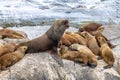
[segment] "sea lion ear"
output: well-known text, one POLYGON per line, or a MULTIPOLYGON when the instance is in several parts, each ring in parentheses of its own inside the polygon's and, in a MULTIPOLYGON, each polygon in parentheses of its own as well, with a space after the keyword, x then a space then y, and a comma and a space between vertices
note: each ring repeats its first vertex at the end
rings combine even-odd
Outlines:
POLYGON ((64 25, 68 24, 69 22, 69 20, 65 20, 61 23, 64 25))

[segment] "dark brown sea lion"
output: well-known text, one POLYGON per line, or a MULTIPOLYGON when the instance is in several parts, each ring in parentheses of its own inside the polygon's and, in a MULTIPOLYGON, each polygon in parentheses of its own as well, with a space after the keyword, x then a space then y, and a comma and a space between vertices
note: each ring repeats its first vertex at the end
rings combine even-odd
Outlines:
POLYGON ((32 53, 44 51, 52 49, 55 47, 57 47, 59 42, 61 38, 64 33, 64 32, 69 26, 69 21, 67 20, 56 20, 53 24, 52 26, 46 33, 39 37, 28 41, 26 42, 20 43, 18 46, 18 47, 24 45, 28 46, 27 53, 32 53))
POLYGON ((79 28, 78 32, 81 32, 86 31, 90 33, 92 36, 92 33, 98 29, 98 28, 102 26, 102 24, 94 22, 90 22, 92 23, 88 23, 79 28))

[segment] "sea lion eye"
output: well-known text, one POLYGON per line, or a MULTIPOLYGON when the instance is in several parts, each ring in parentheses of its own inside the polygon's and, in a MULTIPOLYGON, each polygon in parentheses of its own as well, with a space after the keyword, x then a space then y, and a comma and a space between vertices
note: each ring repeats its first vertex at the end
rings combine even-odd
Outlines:
POLYGON ((64 25, 66 25, 70 22, 68 20, 64 20, 62 23, 64 25))

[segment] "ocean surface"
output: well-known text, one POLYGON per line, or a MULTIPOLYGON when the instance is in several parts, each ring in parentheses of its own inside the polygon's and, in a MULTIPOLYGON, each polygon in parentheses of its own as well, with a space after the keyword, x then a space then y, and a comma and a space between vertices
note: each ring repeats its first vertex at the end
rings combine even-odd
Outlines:
POLYGON ((47 21, 48 22, 58 19, 67 19, 71 20, 71 23, 78 23, 78 24, 82 22, 93 21, 99 22, 103 24, 120 24, 120 0, 0 0, 0 23, 7 22, 18 23, 18 24, 25 21, 29 21, 34 23, 37 24, 41 22, 43 23, 47 21))

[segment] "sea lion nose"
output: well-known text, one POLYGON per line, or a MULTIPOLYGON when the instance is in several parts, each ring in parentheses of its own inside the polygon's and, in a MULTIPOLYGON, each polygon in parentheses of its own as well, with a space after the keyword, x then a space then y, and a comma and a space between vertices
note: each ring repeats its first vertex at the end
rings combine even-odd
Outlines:
POLYGON ((69 24, 66 24, 65 27, 68 28, 69 28, 69 24))

